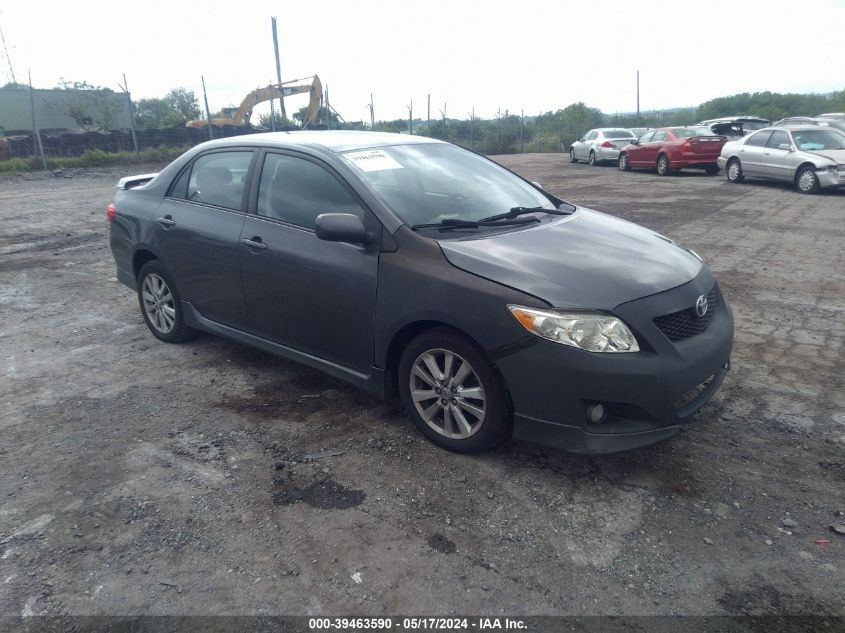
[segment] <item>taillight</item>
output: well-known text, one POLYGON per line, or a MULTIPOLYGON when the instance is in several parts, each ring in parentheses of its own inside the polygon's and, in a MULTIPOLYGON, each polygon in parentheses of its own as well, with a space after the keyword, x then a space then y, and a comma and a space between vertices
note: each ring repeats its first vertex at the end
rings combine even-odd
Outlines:
POLYGON ((116 213, 116 208, 112 202, 111 204, 109 204, 106 210, 106 215, 107 219, 109 222, 113 221, 116 213))
POLYGON ((604 141, 600 146, 604 148, 612 148, 615 146, 609 141, 604 141))

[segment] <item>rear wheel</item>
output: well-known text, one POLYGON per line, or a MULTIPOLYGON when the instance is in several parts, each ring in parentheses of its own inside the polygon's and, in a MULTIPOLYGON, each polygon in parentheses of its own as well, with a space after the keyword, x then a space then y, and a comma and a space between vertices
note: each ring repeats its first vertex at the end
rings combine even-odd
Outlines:
POLYGON ((626 153, 621 153, 618 160, 618 169, 622 171, 630 171, 630 166, 627 155, 626 153))
POLYGON ((424 332, 412 340, 403 352, 398 369, 398 383, 404 408, 422 433, 436 445, 452 451, 465 453, 481 451, 491 447, 510 435, 510 421, 504 387, 489 361, 477 347, 454 331, 444 328, 438 328, 424 332))
POLYGON ((657 174, 661 176, 667 176, 671 175, 672 171, 670 165, 669 159, 665 154, 661 154, 658 158, 656 165, 657 174))
POLYGON ((705 173, 708 175, 715 175, 717 174, 719 170, 718 166, 714 165, 709 165, 705 167, 705 173))
POLYGON ((820 188, 820 184, 818 178, 815 173, 815 167, 808 165, 801 168, 796 175, 795 184, 796 188, 800 193, 807 194, 815 194, 819 192, 820 188))
POLYGON ((577 163, 578 161, 576 157, 575 156, 575 152, 574 148, 571 148, 569 153, 570 155, 570 162, 573 163, 577 163))
POLYGON ((180 295, 168 271, 156 260, 152 260, 144 265, 138 273, 138 298, 144 320, 153 335, 163 341, 170 343, 179 343, 189 339, 195 333, 184 322, 180 295))
POLYGON ((740 160, 737 158, 731 158, 727 164, 726 171, 726 177, 728 182, 733 183, 739 183, 743 181, 744 177, 740 160))
POLYGON ((595 166, 596 164, 596 158, 595 153, 594 151, 590 151, 589 157, 589 161, 588 162, 590 166, 595 166))

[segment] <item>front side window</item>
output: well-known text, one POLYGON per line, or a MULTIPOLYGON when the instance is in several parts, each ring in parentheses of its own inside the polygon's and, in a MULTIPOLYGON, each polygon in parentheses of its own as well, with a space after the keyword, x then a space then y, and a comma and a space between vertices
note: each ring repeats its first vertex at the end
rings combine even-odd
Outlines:
POLYGON ((363 219, 364 215, 363 209, 345 187, 326 169, 306 159, 280 154, 267 154, 262 169, 258 195, 257 213, 262 216, 277 219, 294 225, 314 230, 317 216, 324 213, 340 213, 355 214, 363 219))
POLYGON ((771 134, 771 131, 761 131, 753 134, 747 139, 745 144, 749 146, 761 147, 765 147, 768 140, 771 134))
POLYGON ((665 140, 667 135, 665 131, 658 131, 654 133, 654 135, 651 141, 657 142, 665 140))
POLYGON ((767 148, 773 148, 777 149, 782 144, 786 144, 790 145, 790 141, 788 136, 786 132, 782 131, 774 131, 767 143, 767 148))
POLYGON ((545 209, 555 209, 555 205, 536 188, 492 161, 459 147, 443 143, 417 143, 346 152, 342 155, 360 174, 402 220, 411 225, 440 222, 447 219, 478 220, 508 211, 515 207, 541 207, 545 209))
POLYGON ((184 173, 172 190, 172 195, 178 197, 184 196, 189 200, 236 210, 241 210, 246 178, 253 155, 253 151, 231 151, 229 152, 216 152, 204 155, 195 160, 191 169, 186 190, 182 188, 184 173))
POLYGON ((638 140, 639 144, 644 144, 652 141, 654 134, 654 132, 649 132, 645 134, 638 140))

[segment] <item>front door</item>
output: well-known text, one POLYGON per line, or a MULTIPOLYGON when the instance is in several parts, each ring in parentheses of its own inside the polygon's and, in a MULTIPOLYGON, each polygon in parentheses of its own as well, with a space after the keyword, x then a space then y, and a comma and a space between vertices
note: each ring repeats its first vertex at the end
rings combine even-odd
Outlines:
POLYGON ((783 130, 775 130, 771 135, 763 151, 763 156, 761 162, 761 175, 773 179, 791 181, 795 170, 795 153, 792 149, 792 143, 788 133, 783 130), (782 149, 783 146, 789 146, 790 149, 782 149))
POLYGON ((205 317, 233 327, 244 327, 246 319, 241 280, 239 239, 243 224, 249 169, 256 152, 252 150, 228 150, 203 153, 184 169, 156 211, 153 240, 172 275, 184 301, 188 301, 205 317))
POLYGON ((768 130, 764 130, 755 133, 748 137, 739 149, 738 154, 741 161, 743 174, 752 177, 765 177, 765 171, 763 166, 765 149, 772 132, 768 130))
POLYGON ((268 152, 264 155, 257 187, 253 188, 251 208, 254 212, 247 216, 241 232, 240 257, 246 303, 251 331, 274 342, 368 374, 372 367, 378 256, 378 249, 354 244, 323 241, 315 235, 315 220, 320 213, 354 213, 363 218, 368 230, 380 235, 380 224, 361 203, 350 187, 326 166, 295 152, 268 152))
POLYGON ((633 145, 628 148, 627 152, 629 164, 632 166, 643 166, 649 164, 645 158, 648 150, 647 147, 651 142, 655 132, 647 132, 641 136, 636 145, 633 145))

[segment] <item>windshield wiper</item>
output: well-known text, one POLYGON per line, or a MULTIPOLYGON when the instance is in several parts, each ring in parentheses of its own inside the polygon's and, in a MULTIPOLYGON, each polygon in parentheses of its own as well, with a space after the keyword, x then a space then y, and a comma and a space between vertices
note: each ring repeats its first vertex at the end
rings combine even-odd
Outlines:
POLYGON ((527 224, 540 221, 536 218, 530 218, 518 219, 515 217, 506 217, 508 218, 491 219, 489 218, 476 221, 466 220, 455 218, 448 218, 437 223, 421 224, 411 225, 410 229, 415 230, 425 228, 437 228, 442 231, 463 228, 478 228, 486 226, 502 226, 527 224))
POLYGON ((540 212, 555 215, 570 215, 572 211, 558 209, 550 209, 543 207, 528 207, 518 206, 512 208, 507 212, 479 220, 479 222, 490 222, 502 220, 513 219, 526 214, 540 212))

